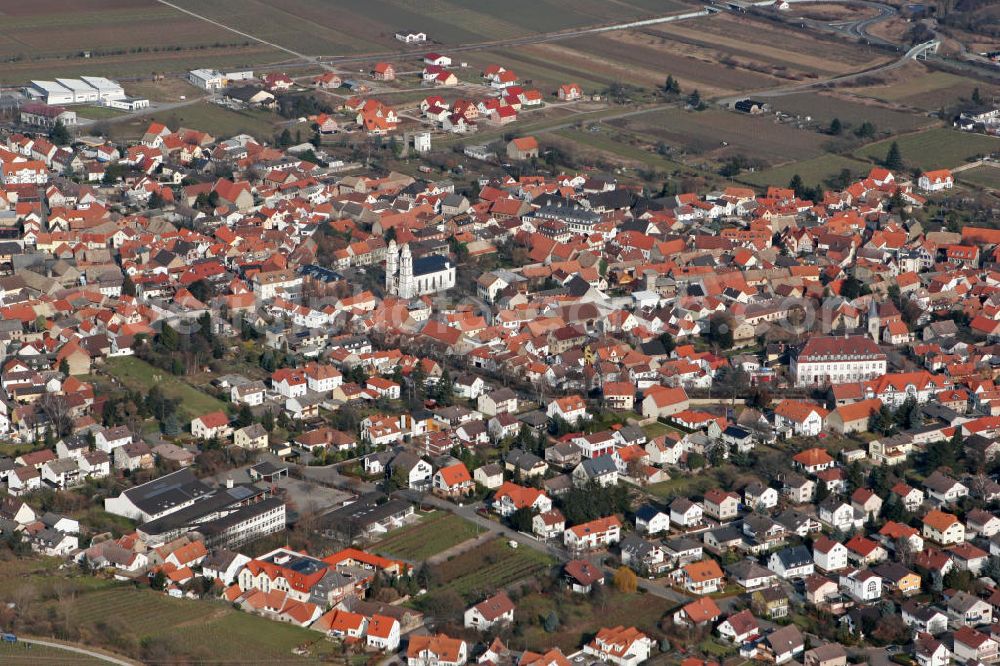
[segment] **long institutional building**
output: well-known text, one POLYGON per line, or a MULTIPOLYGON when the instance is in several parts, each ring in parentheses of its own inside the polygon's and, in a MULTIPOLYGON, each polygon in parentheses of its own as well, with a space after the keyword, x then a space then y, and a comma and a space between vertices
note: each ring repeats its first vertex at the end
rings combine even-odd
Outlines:
POLYGON ((103 77, 83 76, 79 78, 58 78, 54 80, 34 80, 23 91, 29 98, 51 105, 96 104, 128 110, 132 110, 149 107, 149 100, 129 97, 118 83, 103 77))
POLYGON ((801 350, 793 356, 790 362, 790 371, 795 383, 798 387, 867 381, 883 375, 887 372, 887 356, 872 339, 864 336, 823 336, 810 338, 801 350))

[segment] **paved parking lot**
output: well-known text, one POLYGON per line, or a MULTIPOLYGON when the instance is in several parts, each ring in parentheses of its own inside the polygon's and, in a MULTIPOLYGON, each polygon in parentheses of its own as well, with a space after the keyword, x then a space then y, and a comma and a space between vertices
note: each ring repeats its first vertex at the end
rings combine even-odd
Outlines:
MULTIPOLYGON (((294 505, 295 510, 299 513, 309 511, 322 513, 340 507, 345 501, 354 497, 353 493, 306 481, 287 477, 283 477, 273 484, 287 493, 288 501, 294 505)), ((250 483, 249 470, 250 466, 248 465, 230 471, 221 473, 209 479, 213 482, 223 486, 229 478, 235 483, 250 483)), ((276 465, 281 462, 266 456, 262 456, 261 461, 268 460, 276 465)))

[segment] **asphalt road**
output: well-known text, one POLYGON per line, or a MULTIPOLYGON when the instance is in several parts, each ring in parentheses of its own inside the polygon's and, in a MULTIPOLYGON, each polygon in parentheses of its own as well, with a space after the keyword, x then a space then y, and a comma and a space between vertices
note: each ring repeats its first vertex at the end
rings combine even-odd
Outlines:
MULTIPOLYGON (((551 542, 540 541, 529 535, 515 531, 496 521, 480 515, 476 510, 483 504, 478 502, 461 506, 427 493, 409 490, 400 490, 393 493, 397 497, 453 513, 502 538, 515 541, 521 546, 527 547, 550 556, 563 563, 571 559, 570 554, 561 545, 551 542)), ((360 493, 372 492, 378 489, 375 484, 340 475, 333 465, 323 467, 299 467, 304 478, 345 490, 360 493)), ((689 602, 693 599, 660 582, 641 579, 638 582, 639 587, 648 593, 678 604, 689 602)), ((595 563, 601 567, 609 577, 613 572, 601 564, 602 556, 598 553, 589 557, 595 563)))
MULTIPOLYGON (((882 3, 869 0, 842 0, 837 4, 846 4, 873 8, 877 10, 878 14, 872 17, 864 18, 854 21, 831 23, 804 18, 803 23, 814 28, 831 29, 839 33, 853 37, 868 43, 899 48, 899 45, 870 34, 869 29, 874 25, 898 15, 898 9, 882 3)), ((795 4, 801 3, 822 0, 799 0, 795 4)))
POLYGON ((912 61, 937 44, 936 39, 915 46, 897 59, 883 65, 852 73, 838 76, 823 80, 785 86, 781 86, 767 90, 749 92, 741 95, 712 100, 723 106, 730 106, 739 100, 750 97, 757 98, 769 98, 780 97, 800 93, 834 84, 845 84, 862 78, 879 74, 897 69, 912 61))
MULTIPOLYGON (((572 559, 567 550, 553 542, 540 541, 531 536, 515 531, 496 521, 480 515, 476 510, 480 503, 471 504, 460 506, 426 493, 420 500, 423 504, 432 506, 441 510, 449 511, 505 539, 515 541, 521 546, 527 547, 555 558, 562 563, 572 559)), ((639 578, 638 583, 639 588, 650 594, 678 604, 690 602, 692 598, 678 592, 662 583, 639 578)), ((586 558, 602 568, 606 576, 610 577, 614 573, 602 564, 603 555, 599 552, 590 555, 586 558)), ((398 495, 407 499, 416 499, 412 491, 397 491, 398 495)))

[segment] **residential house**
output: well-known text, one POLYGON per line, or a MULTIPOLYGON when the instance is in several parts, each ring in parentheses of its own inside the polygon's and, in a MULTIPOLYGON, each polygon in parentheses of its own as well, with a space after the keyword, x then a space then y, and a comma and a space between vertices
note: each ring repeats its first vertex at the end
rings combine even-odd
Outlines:
POLYGON ((267 432, 260 423, 254 423, 239 429, 234 432, 234 445, 238 447, 250 450, 262 450, 267 448, 269 441, 267 432))
POLYGON ((773 553, 769 556, 767 567, 783 579, 803 578, 814 573, 814 561, 806 546, 792 546, 773 553))
POLYGON ((584 654, 595 656, 602 661, 620 666, 636 666, 649 658, 655 644, 653 640, 634 627, 618 626, 610 629, 606 628, 600 629, 594 639, 583 647, 584 654))
POLYGON ((687 564, 679 572, 680 579, 687 591, 699 595, 711 594, 722 589, 724 581, 724 574, 715 559, 705 559, 700 561, 687 564))
POLYGON ((834 495, 830 495, 819 504, 818 516, 820 521, 832 528, 844 532, 849 532, 854 529, 860 529, 864 524, 864 513, 857 510, 850 504, 834 495))
POLYGON ((956 480, 942 473, 940 470, 934 472, 925 479, 923 484, 929 498, 940 506, 951 504, 969 495, 969 488, 956 480))
POLYGON ((410 634, 406 654, 407 666, 464 666, 468 659, 468 647, 466 642, 460 639, 456 639, 440 633, 425 635, 410 634))
POLYGON ((714 623, 721 617, 722 613, 715 601, 708 597, 702 597, 685 605, 675 612, 673 616, 674 623, 682 626, 699 627, 714 623))
POLYGON ((514 604, 506 593, 501 591, 466 610, 464 616, 464 627, 483 631, 491 630, 501 625, 513 623, 515 608, 514 604))
POLYGON ((851 494, 851 505, 855 510, 864 514, 866 520, 871 521, 875 520, 880 514, 883 502, 881 498, 872 490, 868 488, 858 488, 851 494))
POLYGON ((998 642, 989 634, 978 631, 968 626, 964 626, 953 633, 954 646, 953 651, 956 660, 965 663, 976 662, 986 664, 996 663, 1000 657, 998 653, 998 642))
POLYGON ((935 636, 947 631, 949 622, 948 614, 930 605, 910 600, 901 604, 901 616, 904 623, 918 632, 928 633, 935 636))
POLYGON ((565 530, 565 518, 559 509, 552 509, 552 510, 534 515, 532 522, 532 533, 542 539, 552 539, 560 537, 565 530))
POLYGON ((718 489, 713 489, 706 492, 702 503, 705 514, 721 522, 725 522, 733 519, 737 517, 740 504, 740 496, 735 492, 718 489))
POLYGON ((572 471, 573 483, 579 487, 585 487, 592 482, 602 487, 618 485, 619 471, 613 456, 605 455, 595 458, 586 458, 572 471))
POLYGON ((828 413, 826 409, 818 405, 798 400, 786 399, 779 402, 774 411, 775 419, 775 426, 780 429, 788 429, 796 435, 813 437, 818 435, 822 430, 828 413))
POLYGON ((805 641, 799 628, 793 624, 774 630, 764 638, 762 646, 766 655, 777 665, 791 661, 805 651, 805 641))
POLYGON ((848 595, 860 603, 872 603, 882 598, 882 578, 872 570, 860 569, 842 573, 839 578, 839 585, 848 595))
POLYGON ((840 643, 827 643, 804 652, 804 666, 847 666, 848 662, 846 649, 840 643))
POLYGON ((669 566, 664 548, 643 539, 635 535, 630 535, 621 541, 620 548, 622 563, 643 574, 651 575, 660 573, 669 566))
POLYGON ((579 525, 569 527, 563 534, 565 547, 572 552, 599 549, 616 543, 620 540, 621 530, 621 521, 615 516, 596 519, 579 525))
POLYGON ((954 626, 969 626, 990 625, 993 620, 992 606, 984 600, 963 591, 958 591, 953 593, 947 601, 945 608, 949 618, 949 625, 954 626))
POLYGON ((906 597, 920 593, 922 578, 918 575, 897 562, 879 564, 872 570, 882 578, 883 586, 900 595, 906 597))
POLYGON ((970 511, 966 514, 966 531, 969 536, 979 536, 987 538, 991 538, 1000 532, 1000 518, 995 513, 978 508, 970 511))
POLYGON ((745 591, 751 592, 778 584, 778 578, 775 573, 751 560, 743 559, 726 566, 725 570, 728 579, 743 587, 745 591))
POLYGON ((576 425, 582 420, 589 418, 584 400, 578 395, 565 396, 567 397, 558 398, 550 402, 547 409, 547 414, 551 419, 560 418, 572 425, 576 425))
POLYGON ((635 514, 635 522, 637 531, 641 533, 652 535, 669 530, 670 522, 670 517, 668 513, 660 510, 652 505, 646 504, 639 508, 635 514))
POLYGON ((389 462, 388 469, 390 477, 398 480, 399 484, 412 489, 426 489, 432 485, 433 469, 430 463, 414 453, 406 451, 398 454, 389 462))
POLYGON ((919 666, 949 666, 952 662, 952 653, 944 644, 929 633, 925 633, 921 632, 916 635, 914 642, 914 652, 919 666))
POLYGON ((816 567, 823 571, 837 571, 847 568, 848 564, 848 549, 841 543, 833 540, 825 536, 821 536, 813 542, 813 557, 816 567))
MULTIPOLYGON (((815 474, 833 466, 835 462, 834 460, 825 449, 814 447, 803 451, 793 456, 792 461, 795 466, 804 471, 811 474, 815 474)), ((810 414, 815 414, 816 408, 810 408, 810 414)), ((807 420, 811 418, 814 419, 810 423, 815 423, 815 417, 806 417, 807 420)))
POLYGON ((510 482, 504 482, 493 495, 492 506, 495 512, 504 517, 508 517, 520 509, 529 509, 540 514, 552 510, 552 502, 543 491, 528 487, 521 486, 510 482))
POLYGON ((517 412, 518 406, 517 394, 510 388, 506 387, 487 393, 478 396, 477 405, 477 410, 488 416, 495 416, 502 413, 508 413, 512 414, 517 412))
POLYGON ((391 653, 397 650, 400 643, 400 632, 401 626, 399 620, 385 615, 375 614, 371 618, 368 624, 366 638, 366 646, 387 653, 391 653))
POLYGON ((592 590, 594 585, 604 584, 604 574, 602 570, 589 561, 584 559, 574 559, 569 561, 564 565, 563 570, 565 576, 573 592, 583 594, 589 594, 592 590))
POLYGON ((690 401, 683 387, 670 387, 654 385, 644 391, 641 409, 643 416, 647 418, 668 418, 690 408, 690 401))
POLYGON ((203 440, 227 438, 232 434, 233 430, 230 424, 229 418, 223 411, 216 411, 197 417, 191 421, 191 433, 195 438, 203 440))
POLYGON ((458 462, 440 469, 433 474, 432 487, 435 494, 447 497, 461 497, 472 493, 475 486, 473 479, 464 463, 458 462))
POLYGON ((716 627, 716 631, 724 638, 737 645, 741 645, 758 637, 761 631, 760 625, 757 619, 749 609, 745 609, 729 616, 716 627))
POLYGON ((965 540, 965 525, 954 515, 934 508, 922 518, 924 538, 941 545, 951 545, 960 543, 965 540))
POLYGON ((671 523, 682 528, 688 529, 699 526, 703 521, 703 508, 685 497, 678 497, 670 504, 670 519, 671 523))
POLYGON ((503 468, 498 463, 491 463, 478 467, 473 473, 474 481, 485 488, 492 490, 498 488, 503 484, 504 478, 503 468))

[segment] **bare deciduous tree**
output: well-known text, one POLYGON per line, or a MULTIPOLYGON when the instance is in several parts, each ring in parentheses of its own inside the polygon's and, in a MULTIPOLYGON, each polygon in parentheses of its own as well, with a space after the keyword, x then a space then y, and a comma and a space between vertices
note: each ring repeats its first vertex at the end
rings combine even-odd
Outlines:
POLYGON ((69 404, 63 396, 50 393, 46 393, 39 399, 39 407, 52 423, 53 431, 58 437, 62 437, 70 433, 72 429, 72 421, 69 404))

